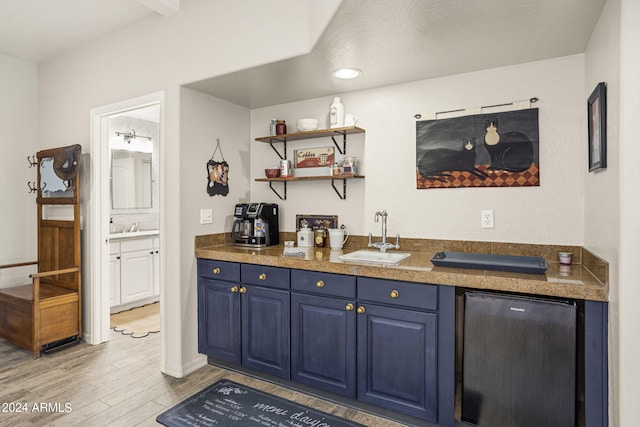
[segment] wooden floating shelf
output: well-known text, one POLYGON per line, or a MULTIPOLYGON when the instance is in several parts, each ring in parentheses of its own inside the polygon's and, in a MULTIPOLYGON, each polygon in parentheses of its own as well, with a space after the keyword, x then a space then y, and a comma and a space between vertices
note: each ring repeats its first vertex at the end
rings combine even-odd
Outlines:
POLYGON ((299 181, 327 180, 332 180, 359 179, 363 179, 365 175, 334 175, 332 176, 315 176, 293 177, 288 177, 266 178, 256 178, 255 181, 258 182, 276 182, 299 181))
POLYGON ((303 132, 291 133, 279 135, 261 137, 254 139, 257 141, 266 143, 291 141, 309 139, 323 137, 331 137, 339 135, 347 135, 365 133, 364 129, 354 126, 347 127, 335 128, 303 132))
MULTIPOLYGON (((287 160, 287 142, 326 137, 330 138, 340 154, 346 155, 347 141, 347 135, 365 133, 364 129, 354 126, 335 128, 285 134, 256 138, 255 140, 259 142, 268 143, 281 160, 287 160), (342 137, 342 146, 337 142, 335 137, 342 137), (282 144, 282 150, 276 149, 275 143, 282 144)), ((287 183, 291 181, 331 181, 331 185, 340 199, 346 199, 347 184, 347 180, 354 179, 363 179, 364 175, 346 175, 317 176, 284 177, 268 178, 256 178, 255 182, 268 182, 271 190, 282 200, 286 200, 287 196, 287 183), (342 189, 336 188, 336 180, 342 180, 342 189), (278 186, 279 190, 274 187, 274 182, 283 183, 278 186)))

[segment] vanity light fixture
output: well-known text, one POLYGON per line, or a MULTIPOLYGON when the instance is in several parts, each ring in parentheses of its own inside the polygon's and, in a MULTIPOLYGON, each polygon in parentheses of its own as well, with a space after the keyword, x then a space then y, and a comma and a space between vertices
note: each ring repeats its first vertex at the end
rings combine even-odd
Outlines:
POLYGON ((362 71, 356 68, 341 68, 333 71, 332 74, 334 77, 342 79, 352 79, 357 77, 361 75, 362 71))
POLYGON ((135 131, 135 129, 131 129, 131 132, 116 132, 116 136, 123 136, 124 142, 130 144, 132 139, 142 138, 146 139, 151 142, 152 138, 148 136, 137 135, 135 131))

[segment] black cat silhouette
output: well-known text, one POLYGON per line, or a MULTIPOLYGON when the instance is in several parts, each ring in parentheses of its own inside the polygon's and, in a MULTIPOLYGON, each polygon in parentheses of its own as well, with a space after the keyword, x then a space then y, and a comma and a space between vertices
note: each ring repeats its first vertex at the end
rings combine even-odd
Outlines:
POLYGON ((525 134, 518 132, 507 132, 503 134, 498 134, 498 120, 486 120, 485 125, 486 131, 484 145, 490 156, 491 160, 490 170, 502 170, 510 172, 522 172, 528 169, 531 165, 533 161, 533 143, 525 134))
POLYGON ((487 178, 487 174, 475 166, 476 160, 476 138, 463 138, 462 150, 455 150, 447 148, 439 148, 426 151, 418 164, 418 170, 421 176, 428 179, 434 179, 442 182, 446 181, 446 178, 453 176, 448 172, 457 171, 466 171, 473 175, 482 179, 487 178))

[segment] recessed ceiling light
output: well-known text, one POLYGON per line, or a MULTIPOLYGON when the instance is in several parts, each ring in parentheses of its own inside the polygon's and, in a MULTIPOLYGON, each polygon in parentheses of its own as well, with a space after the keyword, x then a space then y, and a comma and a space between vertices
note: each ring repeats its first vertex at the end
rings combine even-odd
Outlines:
POLYGON ((342 79, 352 79, 357 77, 361 75, 361 70, 360 70, 356 68, 342 68, 340 69, 334 70, 332 74, 336 77, 342 79))

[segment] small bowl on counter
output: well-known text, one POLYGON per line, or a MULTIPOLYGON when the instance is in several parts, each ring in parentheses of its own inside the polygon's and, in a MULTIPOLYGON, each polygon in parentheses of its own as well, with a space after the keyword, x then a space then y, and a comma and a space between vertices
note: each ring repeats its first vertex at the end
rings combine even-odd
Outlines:
POLYGON ((299 132, 301 132, 314 131, 318 129, 318 120, 313 118, 304 118, 296 121, 296 127, 299 132))
POLYGON ((265 174, 267 178, 276 178, 280 176, 280 169, 276 167, 272 167, 270 168, 266 168, 265 170, 265 174))

